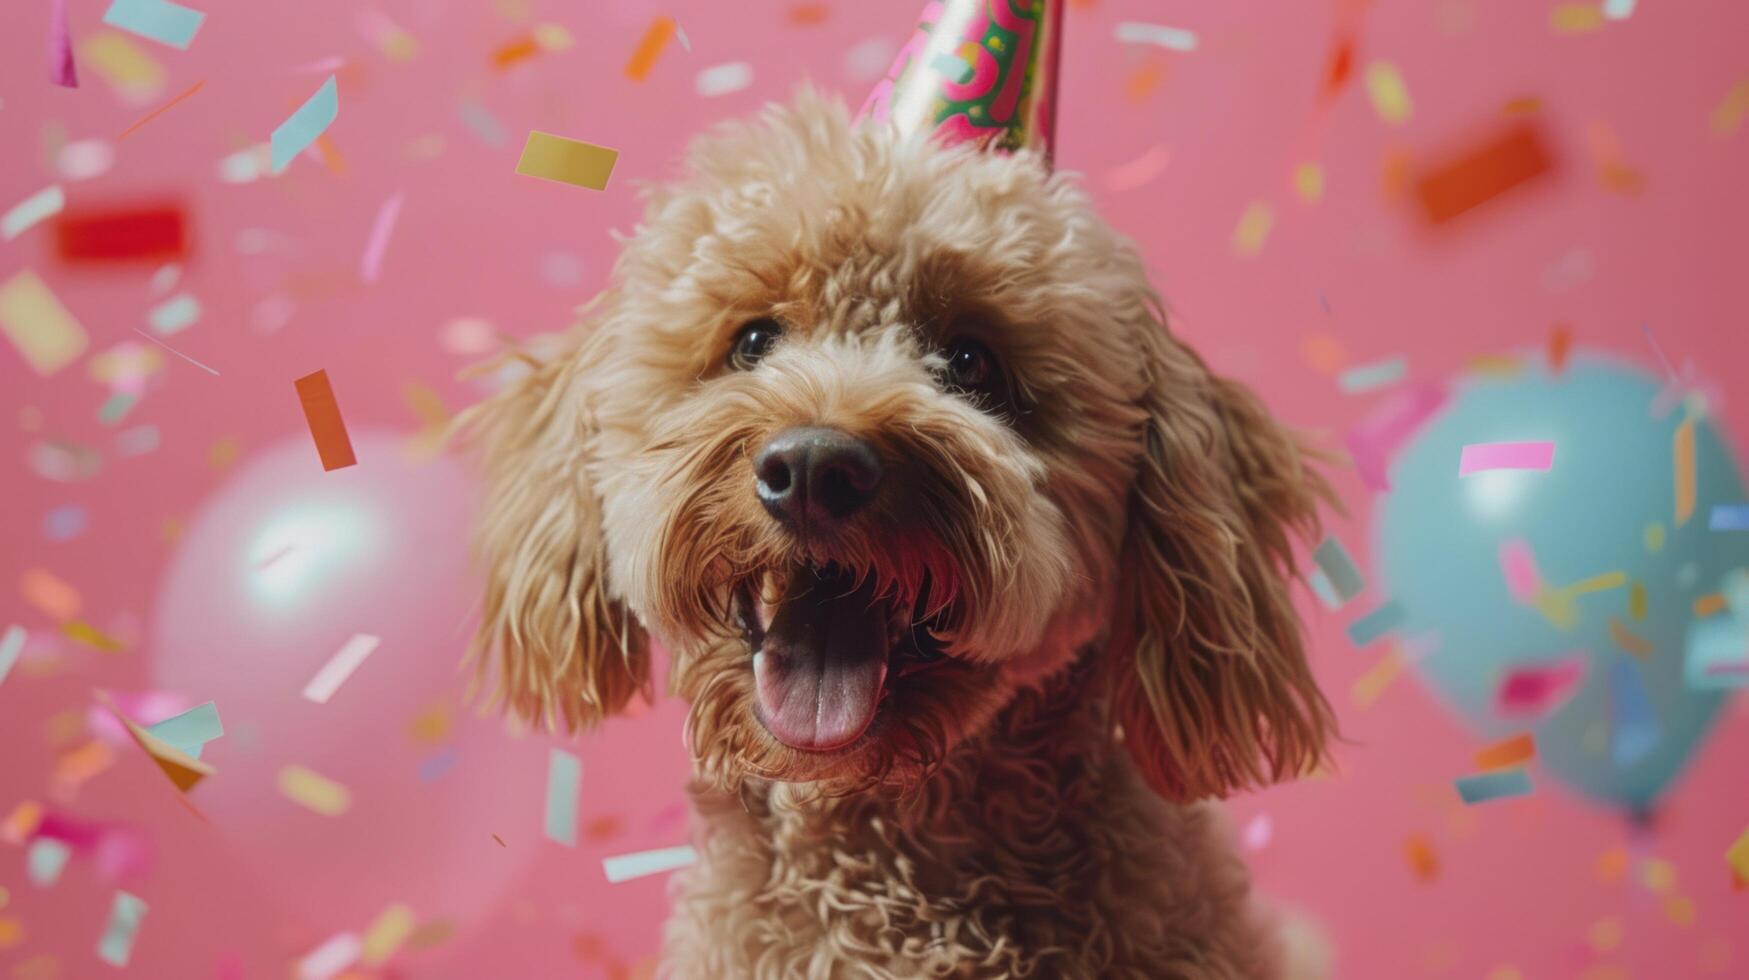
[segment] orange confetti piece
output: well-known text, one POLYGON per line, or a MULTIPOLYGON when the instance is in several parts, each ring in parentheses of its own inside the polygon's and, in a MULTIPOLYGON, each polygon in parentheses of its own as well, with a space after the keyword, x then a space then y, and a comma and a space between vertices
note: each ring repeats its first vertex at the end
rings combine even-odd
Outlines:
POLYGON ((1417 879, 1427 882, 1437 880, 1439 868, 1437 855, 1430 840, 1425 835, 1417 834, 1407 839, 1404 844, 1404 853, 1411 870, 1417 879))
POLYGON ((124 727, 134 742, 144 751, 180 791, 186 793, 207 776, 217 772, 211 765, 196 759, 138 725, 121 713, 108 696, 100 692, 99 697, 107 709, 124 727))
POLYGON ((1685 418, 1676 430, 1673 439, 1674 488, 1675 498, 1674 502, 1675 524, 1680 527, 1685 524, 1693 515, 1696 500, 1695 473, 1695 438, 1692 418, 1685 418))
POLYGON ((1401 672, 1405 664, 1404 659, 1398 651, 1393 649, 1383 657, 1359 679, 1352 686, 1350 694, 1352 702, 1359 708, 1368 708, 1377 701, 1401 672))
POLYGON ((320 160, 329 171, 337 176, 345 176, 348 172, 348 167, 345 159, 341 154, 337 147, 327 135, 323 134, 316 139, 315 144, 320 160))
POLYGON ((24 599, 53 619, 58 621, 70 619, 78 613, 83 602, 76 589, 46 570, 39 568, 25 570, 21 582, 21 593, 24 599))
POLYGON ((1731 135, 1739 128, 1745 116, 1749 116, 1749 78, 1736 83, 1710 115, 1710 127, 1713 134, 1719 137, 1731 135))
POLYGON ((1342 370, 1347 360, 1346 351, 1340 340, 1328 334, 1316 333, 1308 336, 1302 341, 1301 352, 1309 366, 1320 373, 1328 375, 1334 375, 1342 370))
POLYGON ((1124 95, 1130 102, 1141 103, 1162 82, 1166 74, 1167 64, 1163 57, 1149 57, 1125 78, 1124 87, 1124 95))
POLYGON ((204 85, 204 79, 198 81, 188 89, 140 119, 123 131, 117 138, 118 143, 142 127, 200 90, 204 85))
POLYGON ((531 33, 505 43, 495 50, 492 55, 492 65, 499 70, 505 70, 517 63, 532 57, 540 51, 540 44, 531 33))
POLYGON ((1698 618, 1702 618, 1714 615, 1722 611, 1726 606, 1726 600, 1722 593, 1711 593, 1697 597, 1693 602, 1692 607, 1693 615, 1698 618))
POLYGON ((1728 865, 1734 872, 1740 882, 1749 882, 1749 829, 1745 829, 1727 851, 1725 856, 1728 865))
POLYGON ((1631 858, 1625 848, 1616 846, 1602 852, 1593 864, 1593 873, 1598 881, 1608 883, 1622 880, 1627 873, 1631 858))
POLYGON ((296 380, 295 384, 312 437, 316 445, 324 470, 329 471, 353 465, 357 462, 334 392, 325 370, 320 370, 296 380))
POLYGON ((1567 324, 1557 324, 1552 330, 1548 341, 1547 354, 1549 368, 1553 374, 1558 375, 1564 371, 1571 348, 1572 340, 1572 330, 1567 324))
POLYGON ((646 78, 676 30, 676 22, 668 16, 656 16, 624 68, 625 77, 633 81, 641 81, 646 78))
POLYGON ((1333 98, 1346 84, 1353 74, 1355 39, 1351 36, 1344 36, 1338 40, 1332 51, 1326 70, 1323 93, 1326 100, 1333 98))
POLYGON ((1519 97, 1507 101, 1503 107, 1503 113, 1507 115, 1528 115, 1540 112, 1542 107, 1541 99, 1534 97, 1519 97))
POLYGON ((94 739, 76 748, 63 753, 57 759, 52 778, 64 787, 77 787, 109 768, 114 762, 115 756, 107 743, 94 739))
POLYGON ((796 5, 788 11, 788 18, 790 22, 799 26, 811 26, 820 24, 826 20, 829 10, 828 6, 823 3, 808 3, 796 5))
POLYGON ((1630 654, 1642 660, 1648 659, 1656 652, 1654 646, 1648 641, 1629 630, 1619 618, 1611 616, 1609 627, 1612 639, 1617 645, 1630 654))
POLYGON ((1443 224, 1551 171, 1555 165, 1540 130, 1525 122, 1493 138, 1457 158, 1419 174, 1415 181, 1415 190, 1425 218, 1432 224, 1443 224))
POLYGON ((1534 758, 1536 754, 1534 735, 1526 733, 1490 744, 1479 751, 1475 758, 1476 766, 1483 771, 1490 771, 1508 768, 1523 764, 1534 758))

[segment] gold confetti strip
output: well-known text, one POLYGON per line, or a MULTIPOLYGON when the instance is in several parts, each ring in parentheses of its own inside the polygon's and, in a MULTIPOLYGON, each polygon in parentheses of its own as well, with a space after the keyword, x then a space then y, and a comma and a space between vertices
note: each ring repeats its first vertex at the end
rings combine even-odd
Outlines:
POLYGON ((90 343, 86 331, 49 288, 33 271, 27 269, 17 273, 0 285, 0 333, 4 333, 28 365, 39 375, 51 376, 76 361, 90 343))
POLYGON ((416 925, 414 913, 408 906, 400 903, 393 903, 383 910, 368 929, 363 940, 363 949, 360 960, 364 966, 377 966, 389 960, 414 932, 416 925))
POLYGON ((1235 228, 1232 247, 1235 253, 1242 257, 1253 257, 1261 251, 1267 239, 1273 224, 1273 210, 1267 202, 1257 201, 1250 204, 1242 214, 1235 228))
POLYGON ((1350 694, 1352 703, 1358 708, 1368 708, 1378 700, 1402 671, 1404 664, 1404 659, 1398 650, 1392 649, 1352 685, 1350 694))
POLYGON ((518 174, 571 184, 599 191, 605 189, 618 157, 617 150, 538 131, 531 131, 515 170, 518 174))
POLYGON ((283 796, 320 815, 332 817, 345 813, 350 808, 350 793, 346 787, 298 764, 281 768, 278 778, 278 788, 283 796))
POLYGON ((1564 34, 1583 33, 1594 31, 1602 27, 1605 21, 1601 8, 1594 4, 1584 3, 1564 3, 1551 10, 1550 19, 1551 27, 1555 32, 1564 34))
POLYGON ((1366 86, 1375 111, 1384 122, 1397 125, 1407 122, 1413 114, 1413 105, 1407 86, 1397 68, 1389 62, 1379 61, 1368 65, 1365 74, 1366 86))

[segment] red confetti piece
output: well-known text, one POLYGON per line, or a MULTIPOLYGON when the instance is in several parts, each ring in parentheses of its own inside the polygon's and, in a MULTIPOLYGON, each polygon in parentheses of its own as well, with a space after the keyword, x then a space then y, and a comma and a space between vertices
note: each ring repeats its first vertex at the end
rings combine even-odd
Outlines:
POLYGON ((1443 224, 1551 171, 1555 165, 1539 128, 1530 123, 1523 123, 1508 130, 1457 158, 1421 172, 1415 179, 1415 192, 1425 217, 1433 225, 1443 224))
POLYGON ((357 462, 333 389, 325 370, 320 370, 296 380, 295 384, 310 431, 317 448, 324 470, 329 471, 353 465, 357 462))
POLYGON ((65 211, 55 219, 56 252, 63 261, 71 263, 147 262, 159 263, 182 259, 188 254, 189 246, 185 215, 180 205, 163 204, 103 210, 65 211))

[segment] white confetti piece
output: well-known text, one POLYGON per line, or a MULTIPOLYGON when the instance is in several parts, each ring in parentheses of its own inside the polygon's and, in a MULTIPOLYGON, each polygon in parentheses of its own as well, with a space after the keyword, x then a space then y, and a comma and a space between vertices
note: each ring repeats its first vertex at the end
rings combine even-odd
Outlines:
POLYGON ((303 698, 324 705, 380 644, 380 637, 367 634, 355 634, 338 650, 307 684, 303 691, 303 698))
POLYGON ((704 97, 716 97, 743 90, 750 86, 753 80, 753 70, 751 65, 745 62, 731 62, 710 67, 700 71, 696 77, 695 86, 697 93, 704 97))
POLYGON ((1116 39, 1121 42, 1154 44, 1172 50, 1186 52, 1195 50, 1198 46, 1198 37, 1193 31, 1162 25, 1134 22, 1123 22, 1116 27, 1116 39))
POLYGON ((24 199, 7 211, 0 219, 0 238, 11 240, 42 221, 61 212, 65 204, 65 194, 60 184, 54 184, 24 199))
POLYGON ((169 336, 181 331, 199 320, 202 308, 198 300, 192 294, 182 293, 167 300, 152 309, 148 315, 148 322, 154 332, 162 336, 169 336))

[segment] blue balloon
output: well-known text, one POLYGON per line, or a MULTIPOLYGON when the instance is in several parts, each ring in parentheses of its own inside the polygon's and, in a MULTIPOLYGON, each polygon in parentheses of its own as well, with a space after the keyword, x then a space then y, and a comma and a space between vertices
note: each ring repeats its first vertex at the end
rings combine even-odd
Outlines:
POLYGON ((1656 417, 1657 380, 1636 368, 1598 357, 1580 357, 1555 376, 1535 358, 1518 375, 1475 377, 1454 383, 1448 404, 1412 438, 1390 465, 1391 487, 1376 507, 1374 545, 1383 589, 1404 607, 1403 638, 1424 637, 1429 648, 1417 665, 1438 696, 1489 740, 1532 728, 1542 769, 1589 797, 1644 814, 1672 782, 1716 719, 1728 690, 1686 683, 1684 663, 1695 598, 1719 590, 1731 570, 1749 565, 1749 534, 1711 531, 1707 521, 1713 505, 1743 502, 1743 485, 1730 451, 1705 415, 1693 414, 1694 504, 1692 515, 1679 524, 1674 442, 1689 408, 1678 402, 1656 417), (1572 696, 1541 718, 1509 717, 1496 704, 1501 683, 1514 670, 1582 657, 1586 668, 1572 696), (1553 466, 1545 471, 1504 469, 1458 476, 1462 448, 1471 443, 1553 441, 1553 466), (1528 545, 1543 584, 1539 600, 1516 599, 1502 570, 1501 548, 1516 538, 1528 545))

